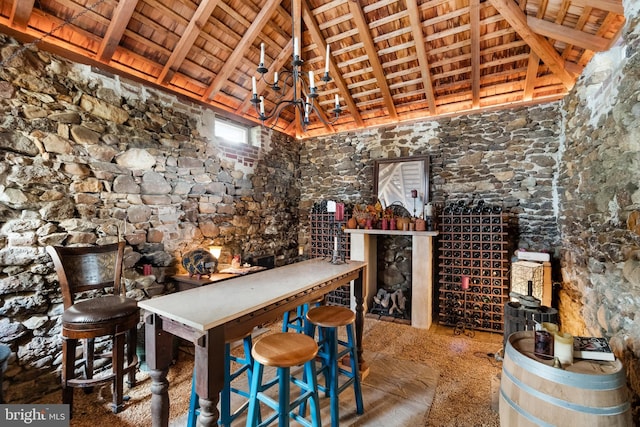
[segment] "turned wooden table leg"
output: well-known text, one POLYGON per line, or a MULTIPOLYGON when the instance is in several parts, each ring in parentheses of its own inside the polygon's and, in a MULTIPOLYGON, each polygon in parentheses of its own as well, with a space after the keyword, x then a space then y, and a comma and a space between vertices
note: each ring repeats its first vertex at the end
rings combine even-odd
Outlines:
POLYGON ((149 368, 152 382, 151 387, 152 396, 151 401, 152 427, 168 427, 169 417, 169 397, 168 393, 169 383, 167 379, 167 375, 172 358, 172 346, 173 336, 162 330, 162 319, 158 316, 154 314, 148 314, 145 319, 145 353, 147 364, 149 368))
POLYGON ((363 282, 364 284, 363 275, 365 274, 364 270, 361 270, 358 278, 354 280, 354 295, 356 304, 355 308, 356 316, 355 324, 356 332, 356 340, 359 370, 363 379, 368 373, 369 366, 364 359, 363 354, 363 344, 362 340, 364 321, 364 297, 363 282))
POLYGON ((219 413, 217 406, 219 400, 219 396, 224 384, 224 350, 225 346, 224 331, 224 327, 216 327, 208 331, 196 342, 195 351, 196 391, 199 397, 200 411, 197 425, 201 427, 213 427, 218 425, 219 413))

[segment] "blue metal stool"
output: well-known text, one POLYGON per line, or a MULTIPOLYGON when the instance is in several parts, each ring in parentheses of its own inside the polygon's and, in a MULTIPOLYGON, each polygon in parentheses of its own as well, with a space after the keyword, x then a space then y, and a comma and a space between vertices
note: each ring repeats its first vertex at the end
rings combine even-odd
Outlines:
POLYGON ((318 394, 315 361, 318 350, 315 340, 304 334, 285 332, 264 336, 255 343, 252 350, 252 355, 255 360, 254 364, 247 420, 247 427, 260 427, 267 426, 277 419, 280 427, 288 427, 291 419, 306 427, 321 427, 320 407, 318 394), (264 366, 276 367, 277 376, 263 383, 264 366), (268 416, 260 423, 260 402, 276 411, 268 416), (290 367, 303 365, 304 376, 303 380, 291 376, 290 367), (295 410, 304 406, 310 399, 310 419, 304 418, 304 412, 299 413, 295 410), (291 383, 300 388, 301 392, 297 399, 291 400, 291 383), (278 385, 278 401, 270 397, 265 392, 278 385))
POLYGON ((348 308, 339 306, 323 306, 309 310, 307 314, 308 326, 307 333, 310 337, 315 337, 315 327, 319 327, 319 350, 318 355, 322 361, 321 369, 317 373, 323 373, 325 381, 324 386, 318 386, 319 390, 323 391, 330 397, 331 415, 331 427, 339 427, 339 394, 349 387, 353 387, 356 403, 356 414, 363 414, 364 410, 356 344, 354 335, 355 313, 348 308), (347 341, 343 341, 338 338, 338 327, 346 327, 347 341), (350 369, 346 369, 340 365, 341 359, 347 355, 350 362, 350 369), (347 379, 340 384, 340 375, 347 379))
MULTIPOLYGON (((252 339, 251 332, 238 337, 229 339, 225 346, 224 375, 224 385, 220 395, 220 417, 218 424, 225 427, 229 427, 233 421, 241 415, 248 407, 248 400, 232 413, 231 410, 231 392, 248 399, 249 397, 249 391, 240 389, 231 385, 234 380, 246 372, 249 386, 251 383, 253 364, 253 359, 251 355, 252 343, 252 339), (231 343, 242 338, 243 343, 244 357, 235 356, 231 354, 231 343), (231 365, 232 361, 237 363, 241 366, 236 370, 232 372, 231 365)), ((189 408, 187 427, 195 427, 200 407, 195 387, 196 373, 194 368, 192 379, 192 389, 189 408)))
POLYGON ((302 304, 296 308, 294 317, 293 315, 292 317, 293 311, 288 311, 284 313, 282 327, 282 332, 287 332, 291 330, 295 331, 299 333, 304 333, 306 329, 306 315, 310 306, 317 307, 321 305, 324 301, 324 296, 319 297, 319 298, 308 303, 302 304))

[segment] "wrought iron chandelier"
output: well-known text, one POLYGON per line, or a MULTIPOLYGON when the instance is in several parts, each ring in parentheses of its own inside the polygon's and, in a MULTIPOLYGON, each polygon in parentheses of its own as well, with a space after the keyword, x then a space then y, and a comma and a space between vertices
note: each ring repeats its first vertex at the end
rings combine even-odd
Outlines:
MULTIPOLYGON (((294 109, 294 113, 299 119, 301 128, 305 131, 310 122, 310 114, 314 112, 322 123, 329 125, 335 123, 342 111, 339 100, 339 95, 335 94, 335 106, 332 112, 336 115, 332 120, 328 120, 320 113, 316 99, 319 95, 315 82, 314 72, 310 70, 306 76, 302 69, 304 62, 300 55, 300 49, 298 37, 296 37, 296 16, 301 17, 300 11, 295 9, 300 7, 299 1, 291 0, 291 12, 293 47, 291 70, 286 69, 279 72, 274 72, 273 81, 269 82, 266 77, 268 70, 265 66, 265 52, 264 43, 261 43, 261 48, 259 64, 257 68, 259 75, 258 79, 264 81, 275 93, 275 105, 270 112, 265 113, 265 101, 264 96, 258 96, 257 89, 257 80, 255 76, 252 77, 252 94, 251 101, 260 120, 266 128, 265 122, 272 120, 271 129, 275 127, 283 110, 290 106, 294 109), (288 91, 292 92, 291 98, 284 99, 288 91)), ((332 80, 329 74, 330 48, 327 43, 326 49, 325 68, 321 80, 326 84, 332 80)))

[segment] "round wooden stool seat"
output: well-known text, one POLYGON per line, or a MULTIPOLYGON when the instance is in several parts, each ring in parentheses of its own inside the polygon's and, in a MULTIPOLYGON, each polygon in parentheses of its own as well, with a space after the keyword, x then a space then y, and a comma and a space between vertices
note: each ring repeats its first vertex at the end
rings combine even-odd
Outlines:
POLYGON ((280 333, 264 336, 254 343, 252 351, 252 355, 255 360, 263 365, 267 366, 287 368, 304 364, 306 362, 315 358, 318 351, 318 347, 314 339, 306 335, 289 332, 280 333))
POLYGON ((357 414, 364 414, 364 409, 358 364, 357 349, 355 339, 355 313, 347 307, 339 306, 321 306, 309 310, 306 316, 309 326, 307 333, 315 338, 315 328, 318 327, 318 355, 322 362, 318 373, 324 375, 324 385, 318 384, 318 389, 325 392, 330 397, 331 427, 339 427, 339 394, 347 388, 353 387, 357 414), (338 330, 341 326, 346 329, 347 341, 338 338, 338 330), (340 364, 346 355, 350 370, 340 364))
POLYGON ((311 309, 307 314, 307 319, 314 324, 321 327, 336 327, 345 326, 354 322, 355 320, 355 313, 348 308, 339 306, 322 306, 311 309))

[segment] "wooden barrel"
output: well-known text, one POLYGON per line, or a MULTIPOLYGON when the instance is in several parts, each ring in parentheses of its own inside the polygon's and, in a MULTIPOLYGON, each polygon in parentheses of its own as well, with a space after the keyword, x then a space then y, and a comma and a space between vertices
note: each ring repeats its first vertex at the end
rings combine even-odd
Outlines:
POLYGON ((630 407, 626 385, 626 377, 620 361, 608 362, 576 359, 574 363, 563 369, 552 367, 553 361, 548 361, 538 358, 533 354, 534 344, 534 336, 532 331, 522 331, 511 334, 504 352, 500 389, 499 407, 500 423, 502 427, 549 426, 627 427, 632 425, 630 407))

